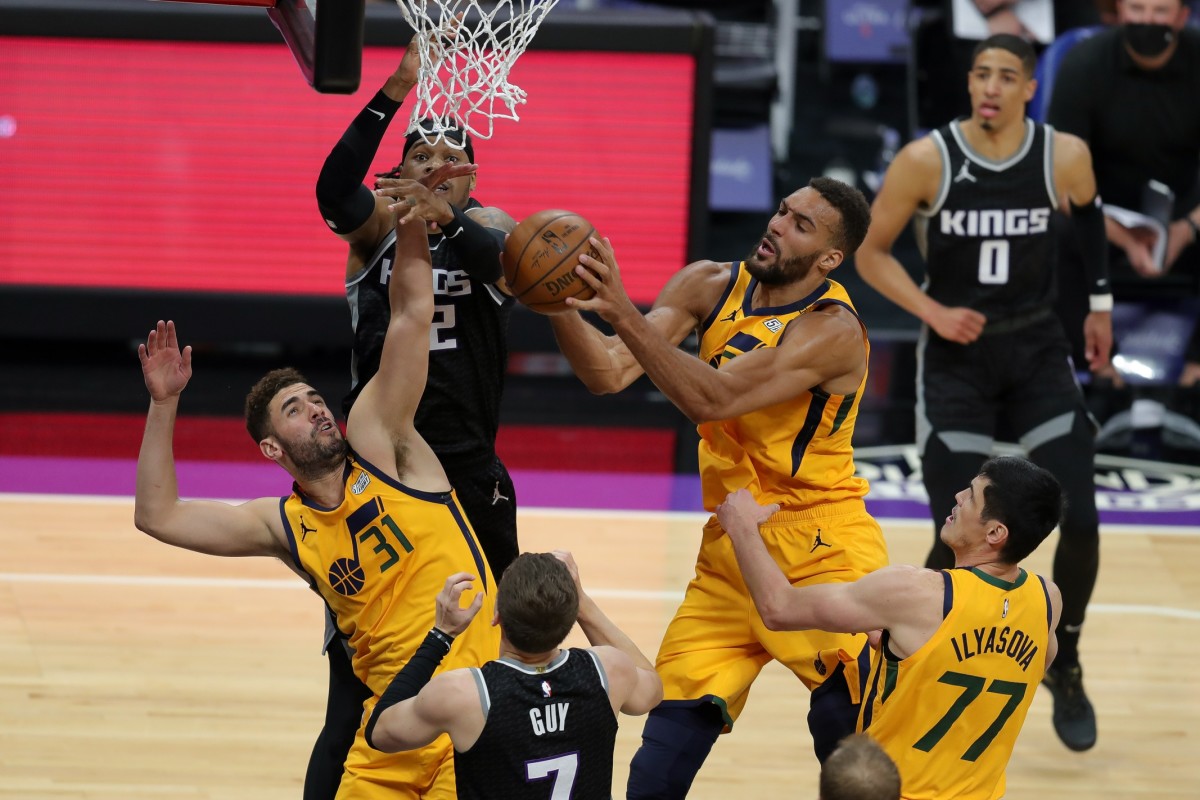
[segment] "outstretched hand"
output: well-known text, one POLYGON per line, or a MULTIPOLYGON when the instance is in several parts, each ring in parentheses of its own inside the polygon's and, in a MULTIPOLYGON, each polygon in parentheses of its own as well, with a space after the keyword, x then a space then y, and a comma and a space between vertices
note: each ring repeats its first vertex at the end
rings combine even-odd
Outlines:
POLYGON ((719 523, 726 532, 734 535, 751 531, 757 533, 758 527, 780 509, 779 504, 773 503, 764 505, 759 503, 748 489, 743 488, 728 494, 726 500, 716 508, 716 513, 719 523))
POLYGON ((395 198, 397 202, 390 204, 387 209, 396 215, 396 225, 403 226, 418 218, 433 223, 448 222, 454 213, 451 204, 436 192, 437 187, 452 179, 475 174, 478 165, 465 163, 447 163, 418 179, 396 178, 377 178, 375 192, 377 196, 395 198))
POLYGON ((460 607, 460 599, 464 591, 472 589, 476 576, 464 572, 460 572, 450 576, 437 596, 435 606, 435 627, 452 636, 456 636, 465 631, 480 609, 483 601, 483 593, 478 591, 468 608, 460 607))
POLYGON ((190 345, 180 350, 173 321, 160 321, 148 336, 146 343, 139 345, 138 353, 146 386, 155 402, 162 402, 180 394, 187 384, 192 374, 191 358, 192 350, 190 345))
POLYGON ((640 314, 628 296, 623 284, 613 248, 608 238, 600 239, 593 236, 588 240, 597 256, 581 254, 575 271, 596 294, 591 299, 583 300, 573 297, 566 298, 565 304, 574 310, 595 312, 607 322, 613 323, 622 316, 629 313, 640 314))

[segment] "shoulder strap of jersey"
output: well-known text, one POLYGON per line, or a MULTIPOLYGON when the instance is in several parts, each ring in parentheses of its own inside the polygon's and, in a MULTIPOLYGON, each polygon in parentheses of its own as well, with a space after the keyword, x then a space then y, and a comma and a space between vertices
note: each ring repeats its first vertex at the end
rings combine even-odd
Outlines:
POLYGON ((739 261, 730 263, 730 276, 725 288, 713 307, 709 314, 701 324, 699 333, 701 338, 717 319, 720 312, 730 299, 731 294, 745 273, 744 262, 739 261))

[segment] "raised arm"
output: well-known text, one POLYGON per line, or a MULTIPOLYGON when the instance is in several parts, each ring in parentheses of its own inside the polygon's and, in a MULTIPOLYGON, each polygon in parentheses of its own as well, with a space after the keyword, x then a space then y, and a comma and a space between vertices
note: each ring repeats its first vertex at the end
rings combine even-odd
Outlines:
MULTIPOLYGON (((574 311, 551 316, 551 323, 557 343, 576 374, 590 391, 596 394, 616 393, 627 387, 643 374, 643 368, 621 337, 604 334, 574 311)), ((689 265, 672 276, 645 317, 646 326, 670 348, 676 348, 710 311, 729 279, 729 265, 708 261, 700 261, 689 265)), ((632 313, 642 316, 630 302, 632 313)))
POLYGON ((882 186, 872 205, 870 229, 855 257, 856 268, 866 282, 890 300, 934 329, 942 338, 963 344, 974 341, 982 332, 986 317, 973 309, 947 307, 931 298, 919 287, 892 253, 894 243, 920 207, 932 205, 937 196, 942 171, 940 154, 933 139, 926 137, 905 145, 888 169, 882 186))
MULTIPOLYGON (((429 354, 428 336, 434 309, 432 267, 424 219, 405 216, 399 211, 395 223, 396 237, 395 256, 388 286, 390 315, 378 370, 364 387, 347 420, 347 438, 351 446, 370 462, 413 488, 430 491, 446 491, 449 487, 443 469, 431 449, 414 427, 415 412, 427 381, 429 354)), ((447 164, 430 177, 434 180, 467 167, 447 164)))
POLYGON ((636 715, 647 713, 661 702, 663 695, 662 683, 652 664, 632 640, 609 619, 590 596, 583 590, 577 566, 570 552, 555 549, 552 554, 565 563, 575 583, 579 599, 579 609, 577 622, 604 665, 610 681, 610 696, 615 711, 636 715))
POLYGON ((179 498, 173 451, 173 433, 180 395, 191 377, 191 346, 180 350, 174 323, 159 321, 145 343, 139 346, 139 358, 151 401, 137 466, 134 516, 136 528, 163 542, 194 551, 223 556, 274 556, 287 559, 279 517, 277 500, 265 498, 238 506, 212 501, 184 501, 179 498))
POLYGON ((330 229, 351 245, 351 263, 347 266, 348 273, 360 268, 386 234, 393 218, 387 209, 388 201, 375 195, 364 183, 383 136, 404 99, 417 80, 419 61, 415 36, 395 71, 355 118, 326 158, 316 182, 316 194, 319 210, 330 229))

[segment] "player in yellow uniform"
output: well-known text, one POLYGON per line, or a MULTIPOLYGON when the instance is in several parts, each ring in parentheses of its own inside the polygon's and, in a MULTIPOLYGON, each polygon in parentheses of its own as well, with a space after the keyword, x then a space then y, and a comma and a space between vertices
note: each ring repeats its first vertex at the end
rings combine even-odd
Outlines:
MULTIPOLYGON (((593 300, 568 302, 574 309, 596 311, 617 333, 607 338, 575 313, 551 317, 560 346, 584 383, 594 392, 618 392, 644 372, 696 424, 701 437, 699 460, 705 507, 712 512, 731 490, 749 485, 758 498, 784 507, 769 529, 769 548, 794 582, 852 581, 888 563, 882 533, 863 505, 868 483, 855 476, 851 440, 867 371, 867 335, 844 289, 827 277, 861 242, 869 225, 869 208, 860 192, 838 181, 818 177, 783 200, 754 251, 742 263, 695 262, 677 273, 662 291, 652 310, 644 317, 626 296, 611 245, 592 239, 599 257, 581 256, 577 273, 597 291, 593 300), (700 359, 675 347, 694 329, 701 333, 700 359)), ((860 694, 859 657, 867 637, 815 632, 782 636, 767 630, 755 613, 720 525, 712 518, 703 531, 695 577, 665 635, 656 661, 666 700, 647 718, 642 744, 631 765, 627 797, 683 797, 720 732, 731 729, 761 668, 774 658, 788 666, 813 693, 809 718, 818 757, 824 759, 842 736, 853 731, 860 694)))
POLYGON ((789 583, 765 547, 757 526, 779 512, 776 505, 760 505, 745 489, 732 494, 717 510, 760 614, 773 630, 882 631, 859 726, 879 742, 899 767, 903 799, 916 800, 955 798, 990 800, 1005 794, 1005 769, 1035 691, 1058 648, 1054 630, 1063 605, 1057 585, 1018 566, 1056 527, 1063 513, 1062 489, 1051 473, 1020 457, 987 460, 968 488, 961 491, 939 537, 955 554, 955 569, 933 570, 907 566, 890 566, 853 583, 798 587, 789 583))
MULTIPOLYGON (((135 520, 139 529, 169 544, 214 555, 277 557, 308 581, 330 607, 350 644, 354 672, 376 694, 363 706, 366 713, 435 623, 428 599, 439 591, 448 574, 463 573, 485 614, 459 637, 442 668, 478 666, 498 655, 499 632, 487 624, 493 614, 495 588, 487 562, 435 455, 413 426, 414 412, 425 385, 433 301, 428 244, 421 219, 396 224, 396 257, 390 287, 391 314, 379 370, 363 390, 348 419, 344 437, 321 396, 293 369, 274 370, 257 383, 246 399, 247 428, 266 457, 277 462, 296 479, 291 497, 260 498, 241 505, 179 500, 171 444, 180 394, 191 377, 191 347, 180 350, 173 323, 160 321, 138 353, 152 401, 138 463, 135 520)), ((419 750, 386 755, 367 748, 361 727, 349 755, 337 797, 341 800, 375 800, 382 797, 451 800, 456 796, 451 746, 446 736, 419 750)), ((450 177, 473 172, 471 164, 445 167, 427 178, 434 185, 450 177)))

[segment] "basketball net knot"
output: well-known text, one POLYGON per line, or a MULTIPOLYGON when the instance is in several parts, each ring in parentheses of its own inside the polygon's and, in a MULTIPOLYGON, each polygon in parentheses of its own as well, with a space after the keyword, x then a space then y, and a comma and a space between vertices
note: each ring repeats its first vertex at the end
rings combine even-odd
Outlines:
POLYGON ((462 130, 480 139, 491 138, 494 119, 520 120, 515 107, 526 102, 526 92, 507 80, 511 68, 528 46, 542 21, 559 0, 498 0, 490 11, 485 11, 478 0, 396 0, 405 19, 414 30, 420 58, 419 76, 415 89, 417 95, 408 130, 419 130, 425 142, 432 145, 442 140, 461 150, 459 143, 444 136, 446 130, 462 130), (460 13, 462 22, 456 25, 452 23, 460 13), (427 127, 419 123, 426 120, 433 123, 427 127))

